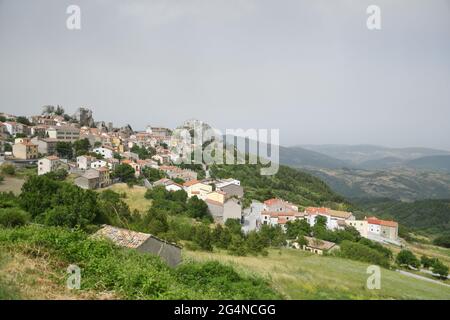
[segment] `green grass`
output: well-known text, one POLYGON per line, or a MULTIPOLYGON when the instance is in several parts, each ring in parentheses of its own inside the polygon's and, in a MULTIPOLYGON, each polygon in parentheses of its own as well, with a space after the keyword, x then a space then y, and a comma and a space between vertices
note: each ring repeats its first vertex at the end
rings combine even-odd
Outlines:
MULTIPOLYGON (((264 279, 256 276, 248 276, 239 274, 231 267, 215 262, 197 262, 187 261, 174 268, 170 268, 157 257, 151 254, 140 253, 135 250, 120 248, 107 241, 90 239, 83 231, 70 231, 64 228, 29 225, 29 226, 13 229, 0 228, 0 252, 5 252, 12 256, 25 256, 30 265, 46 265, 43 273, 36 273, 35 281, 26 281, 31 287, 26 291, 36 291, 36 287, 41 287, 42 282, 48 282, 49 277, 56 279, 59 285, 54 289, 61 290, 66 287, 63 280, 68 265, 74 264, 80 267, 82 272, 81 291, 85 293, 94 292, 112 292, 115 297, 123 299, 271 299, 281 298, 279 294, 271 288, 264 279)), ((10 263, 9 272, 16 270, 20 265, 12 267, 10 263)), ((13 284, 17 286, 21 282, 16 280, 13 284)), ((39 298, 54 297, 49 294, 39 298)), ((9 288, 5 295, 11 295, 9 288)))
POLYGON ((381 269, 381 290, 370 290, 366 288, 366 282, 369 274, 365 273, 369 264, 328 256, 320 256, 293 249, 284 249, 278 250, 270 249, 268 257, 233 257, 221 252, 210 253, 186 251, 186 256, 195 261, 217 260, 223 263, 228 263, 245 273, 256 274, 269 280, 278 291, 289 299, 450 299, 450 288, 405 276, 391 270, 381 269))
MULTIPOLYGON (((0 300, 8 300, 19 299, 20 297, 20 291, 18 287, 13 283, 10 281, 0 272, 0 300)), ((8 255, 3 252, 0 251, 0 270, 3 268, 3 267, 8 261, 10 259, 8 255)))
POLYGON ((114 191, 122 194, 122 193, 126 194, 126 198, 123 199, 125 203, 129 206, 130 210, 132 211, 136 210, 142 213, 147 211, 150 207, 152 202, 144 197, 147 188, 140 186, 135 186, 131 188, 126 185, 128 184, 122 183, 117 183, 104 189, 99 189, 100 192, 106 189, 110 189, 114 191))

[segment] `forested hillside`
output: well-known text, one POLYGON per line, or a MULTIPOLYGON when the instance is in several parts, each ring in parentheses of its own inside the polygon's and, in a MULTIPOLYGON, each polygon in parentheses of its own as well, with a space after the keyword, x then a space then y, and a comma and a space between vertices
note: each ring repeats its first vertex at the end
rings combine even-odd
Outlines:
POLYGON ((392 218, 409 228, 434 234, 441 234, 450 231, 450 200, 422 200, 411 202, 402 202, 389 199, 359 199, 355 202, 368 213, 372 213, 378 216, 386 218, 392 218))
POLYGON ((228 178, 232 177, 241 181, 245 191, 245 198, 247 202, 252 199, 263 201, 273 197, 279 197, 302 206, 311 206, 328 205, 332 207, 347 208, 349 204, 345 199, 334 192, 321 180, 305 172, 285 166, 280 166, 279 170, 276 175, 268 176, 264 176, 260 174, 261 165, 216 165, 211 167, 210 171, 211 177, 222 178, 228 178))

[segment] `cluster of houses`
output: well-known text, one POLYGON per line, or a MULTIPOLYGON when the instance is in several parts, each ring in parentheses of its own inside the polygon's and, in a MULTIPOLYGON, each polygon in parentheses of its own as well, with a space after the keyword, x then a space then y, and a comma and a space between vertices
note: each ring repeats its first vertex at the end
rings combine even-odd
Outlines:
MULTIPOLYGON (((239 180, 231 178, 218 180, 209 178, 199 180, 195 171, 172 165, 179 155, 169 150, 167 146, 176 144, 178 140, 172 136, 172 131, 168 128, 148 126, 145 131, 135 132, 129 126, 114 128, 111 123, 94 122, 91 111, 81 107, 70 120, 60 115, 45 115, 33 116, 28 119, 32 125, 26 125, 17 121, 16 117, 12 115, 0 114, 9 121, 0 122, 0 146, 11 142, 11 138, 15 138, 9 156, 11 160, 36 162, 39 175, 64 169, 76 176, 74 183, 84 189, 104 188, 114 183, 111 174, 119 164, 129 164, 133 169, 136 177, 142 176, 143 170, 149 168, 161 170, 165 177, 153 183, 144 180, 144 184, 149 188, 162 186, 169 191, 185 190, 189 198, 196 196, 206 203, 212 216, 217 223, 224 223, 229 219, 237 219, 241 221, 244 232, 260 229, 262 225, 280 226, 285 231, 287 223, 297 220, 305 220, 313 227, 319 216, 325 218, 327 229, 334 230, 349 226, 354 227, 362 236, 373 240, 398 244, 398 224, 393 221, 381 220, 375 217, 369 217, 357 221, 352 213, 321 207, 308 207, 301 211, 296 205, 278 198, 270 199, 263 202, 253 201, 249 208, 243 208, 242 203, 244 191, 239 180), (89 154, 76 156, 76 162, 67 159, 61 159, 56 154, 57 142, 73 142, 86 138, 92 147, 89 154), (152 148, 157 153, 148 159, 140 159, 138 154, 131 152, 134 146, 145 149, 152 148)), ((334 249, 334 244, 307 238, 308 244, 301 249, 319 253, 334 249)), ((191 123, 187 122, 185 126, 189 128, 191 123)))
POLYGON ((354 227, 363 237, 380 242, 399 244, 398 239, 398 223, 394 221, 382 220, 375 217, 366 217, 362 220, 357 220, 351 212, 335 210, 324 207, 306 207, 303 211, 299 211, 297 206, 281 199, 276 198, 267 200, 261 205, 256 205, 252 203, 248 216, 254 216, 256 221, 253 225, 253 229, 257 229, 260 225, 267 224, 273 226, 279 226, 285 230, 287 222, 292 222, 296 220, 305 220, 310 226, 314 226, 319 216, 326 220, 326 228, 332 230, 343 229, 348 226, 354 227))

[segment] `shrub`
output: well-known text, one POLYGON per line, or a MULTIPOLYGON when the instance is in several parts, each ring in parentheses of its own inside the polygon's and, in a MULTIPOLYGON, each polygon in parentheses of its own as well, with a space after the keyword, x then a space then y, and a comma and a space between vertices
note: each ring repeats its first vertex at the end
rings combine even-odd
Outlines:
POLYGON ((434 238, 433 244, 443 247, 448 248, 450 248, 450 234, 448 234, 440 236, 435 239, 434 238))
POLYGON ((385 267, 389 267, 390 263, 388 258, 383 254, 374 249, 371 248, 361 243, 356 243, 346 240, 344 240, 340 245, 340 250, 338 253, 340 256, 351 259, 370 263, 385 267))
POLYGON ((432 268, 433 273, 438 274, 441 278, 446 279, 447 279, 449 270, 449 268, 440 261, 439 260, 435 260, 437 261, 434 261, 432 268))
POLYGON ((29 214, 22 210, 18 208, 4 208, 0 209, 0 225, 4 226, 5 227, 12 227, 21 226, 27 223, 30 219, 29 214))
POLYGON ((10 164, 3 164, 1 167, 1 172, 6 175, 15 175, 16 172, 15 167, 14 165, 10 164))
POLYGON ((211 251, 213 250, 212 243, 212 236, 211 231, 208 225, 202 224, 196 227, 195 228, 195 229, 193 237, 193 242, 198 245, 199 248, 206 251, 211 251))
POLYGON ((420 266, 420 262, 417 258, 410 250, 402 249, 398 254, 396 258, 396 263, 402 266, 402 265, 411 266, 415 268, 419 268, 420 266))

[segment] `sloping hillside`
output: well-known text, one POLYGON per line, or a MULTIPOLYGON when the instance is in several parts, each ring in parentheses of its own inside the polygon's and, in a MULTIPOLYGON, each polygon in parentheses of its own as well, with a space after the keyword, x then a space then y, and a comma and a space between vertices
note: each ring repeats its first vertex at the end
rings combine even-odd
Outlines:
POLYGON ((367 270, 368 264, 334 257, 325 257, 293 249, 282 249, 280 250, 270 250, 268 257, 236 257, 217 252, 213 253, 195 252, 187 252, 186 256, 198 261, 204 261, 217 260, 237 268, 244 274, 256 274, 270 280, 273 286, 288 299, 430 299, 441 299, 446 300, 450 299, 450 287, 412 278, 391 270, 381 269, 381 290, 369 290, 366 286, 368 275, 367 270))
POLYGON ((450 155, 437 155, 435 156, 431 156, 423 157, 405 162, 408 167, 423 169, 434 170, 445 170, 450 172, 450 155))
POLYGON ((334 191, 348 198, 389 198, 399 200, 410 201, 422 199, 437 199, 450 198, 450 174, 439 172, 425 171, 410 169, 399 169, 392 170, 369 170, 347 169, 312 169, 308 171, 325 181, 334 191))
POLYGON ((240 180, 245 190, 245 197, 247 200, 254 199, 263 201, 272 197, 280 197, 293 203, 305 206, 315 206, 327 204, 333 206, 344 206, 348 205, 344 198, 338 195, 329 188, 324 182, 308 173, 285 166, 280 166, 278 173, 271 176, 264 176, 260 174, 260 165, 216 165, 211 167, 210 173, 212 177, 223 178, 228 178, 232 177, 240 180))
POLYGON ((381 217, 394 219, 401 222, 404 225, 414 230, 418 230, 425 231, 429 233, 437 233, 448 232, 450 229, 450 200, 423 200, 412 202, 403 202, 386 199, 359 199, 356 202, 360 207, 373 214, 381 217))
POLYGON ((398 159, 402 161, 416 159, 422 157, 441 155, 450 155, 450 151, 428 148, 413 147, 401 148, 391 148, 382 146, 370 145, 304 145, 303 148, 321 153, 330 157, 350 162, 351 163, 360 167, 364 167, 363 162, 374 160, 379 160, 384 158, 389 159, 398 159))

